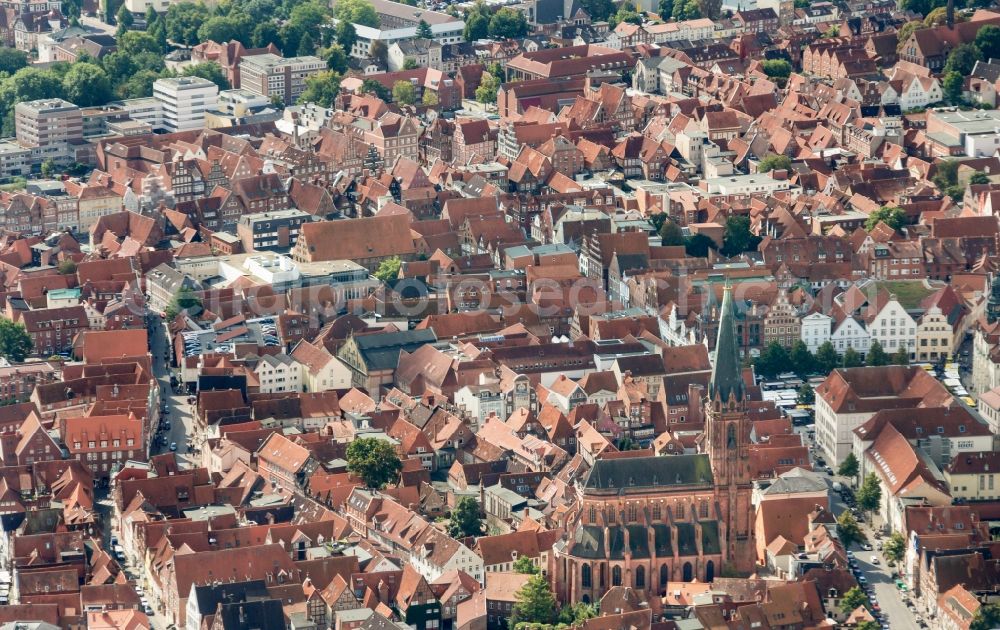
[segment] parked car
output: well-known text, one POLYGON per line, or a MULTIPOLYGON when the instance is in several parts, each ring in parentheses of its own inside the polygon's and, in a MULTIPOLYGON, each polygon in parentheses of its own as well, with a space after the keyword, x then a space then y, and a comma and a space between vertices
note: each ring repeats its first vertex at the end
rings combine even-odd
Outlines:
POLYGON ((175 442, 171 442, 169 448, 169 450, 173 452, 177 451, 177 443, 175 442))

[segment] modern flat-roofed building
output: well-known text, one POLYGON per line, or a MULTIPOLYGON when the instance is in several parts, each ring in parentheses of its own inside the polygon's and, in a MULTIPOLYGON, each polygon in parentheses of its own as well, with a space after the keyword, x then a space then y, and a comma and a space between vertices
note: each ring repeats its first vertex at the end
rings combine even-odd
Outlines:
POLYGON ((218 100, 218 86, 212 81, 199 77, 178 77, 157 79, 153 84, 154 97, 163 104, 163 127, 169 132, 173 132, 200 129, 205 128, 205 113, 216 109, 218 100))
POLYGON ((49 159, 59 162, 73 161, 75 154, 74 145, 83 142, 83 125, 80 107, 62 99, 54 98, 18 103, 15 108, 15 128, 17 141, 20 146, 32 150, 32 160, 39 162, 49 159))
POLYGON ((278 97, 286 104, 293 104, 305 89, 305 81, 307 77, 326 69, 326 62, 314 56, 284 57, 269 53, 244 58, 240 63, 240 75, 241 89, 269 98, 278 97))
POLYGON ((417 39, 417 28, 420 22, 424 21, 430 26, 433 40, 442 45, 463 42, 465 22, 461 19, 441 12, 432 11, 387 0, 371 0, 380 20, 379 28, 375 28, 360 24, 354 24, 357 35, 357 40, 349 53, 356 58, 369 58, 372 42, 383 41, 389 48, 395 43, 417 39))
POLYGON ((313 220, 312 215, 297 209, 282 210, 244 215, 237 226, 237 234, 243 243, 244 250, 249 252, 267 250, 278 250, 283 251, 292 247, 296 242, 302 225, 313 220))

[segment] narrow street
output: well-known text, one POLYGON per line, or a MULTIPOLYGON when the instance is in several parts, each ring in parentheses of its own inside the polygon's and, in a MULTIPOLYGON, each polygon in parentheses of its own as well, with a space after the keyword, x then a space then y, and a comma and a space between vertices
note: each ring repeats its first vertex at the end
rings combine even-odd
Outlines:
MULTIPOLYGON (((868 524, 858 521, 865 539, 862 543, 852 545, 848 549, 857 565, 860 572, 855 575, 864 577, 863 589, 869 594, 870 608, 879 613, 879 620, 883 628, 892 629, 915 629, 921 626, 922 621, 916 617, 914 611, 907 607, 909 595, 903 592, 896 586, 894 574, 895 568, 888 568, 886 558, 876 548, 878 541, 868 524), (866 544, 872 546, 871 550, 862 549, 861 544, 866 544), (877 565, 872 559, 877 558, 877 565)), ((847 487, 851 487, 851 479, 837 475, 824 475, 829 486, 830 506, 835 516, 839 516, 848 508, 839 492, 833 489, 833 484, 837 482, 847 487)), ((814 459, 814 470, 822 474, 823 467, 816 464, 814 459)))
MULTIPOLYGON (((150 315, 152 326, 149 332, 149 344, 153 359, 153 369, 161 389, 161 408, 166 410, 161 419, 161 427, 169 420, 170 428, 154 438, 153 454, 170 452, 170 443, 176 443, 178 459, 182 467, 186 468, 198 465, 189 451, 188 441, 195 433, 193 416, 185 394, 174 394, 170 384, 170 369, 164 357, 169 357, 169 349, 161 317, 150 315)), ((98 491, 98 506, 104 525, 104 542, 108 551, 113 551, 111 537, 120 538, 117 528, 117 515, 113 513, 113 503, 106 488, 98 491)), ((128 561, 122 563, 122 567, 131 583, 135 584, 141 598, 147 599, 148 586, 143 568, 128 561)), ((149 616, 151 627, 157 630, 164 630, 172 626, 155 601, 147 601, 155 613, 149 616)))

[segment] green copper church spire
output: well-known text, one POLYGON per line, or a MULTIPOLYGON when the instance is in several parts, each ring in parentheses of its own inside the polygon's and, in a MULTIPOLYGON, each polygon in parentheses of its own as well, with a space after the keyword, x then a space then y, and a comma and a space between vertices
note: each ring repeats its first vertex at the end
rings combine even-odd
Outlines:
POLYGON ((715 359, 709 389, 709 397, 714 400, 717 398, 723 402, 728 401, 731 394, 735 396, 736 401, 742 401, 745 397, 745 386, 743 381, 740 354, 736 334, 736 326, 731 287, 727 279, 725 286, 719 320, 715 359))

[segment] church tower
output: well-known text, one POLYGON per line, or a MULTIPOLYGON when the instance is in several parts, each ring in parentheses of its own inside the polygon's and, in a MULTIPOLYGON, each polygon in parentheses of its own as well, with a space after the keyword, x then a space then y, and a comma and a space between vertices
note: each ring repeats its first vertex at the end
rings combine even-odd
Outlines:
POLYGON ((992 324, 1000 320, 1000 271, 995 272, 992 280, 990 294, 987 301, 986 312, 986 319, 988 323, 992 324))
POLYGON ((704 449, 709 456, 721 518, 726 525, 726 557, 738 571, 749 571, 753 570, 755 549, 752 539, 751 475, 749 457, 751 423, 747 403, 747 389, 743 380, 731 286, 727 282, 720 310, 716 354, 705 407, 705 432, 704 449))

